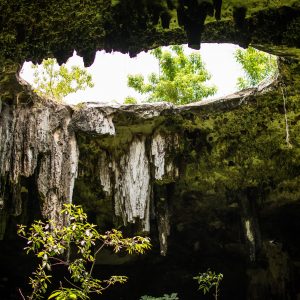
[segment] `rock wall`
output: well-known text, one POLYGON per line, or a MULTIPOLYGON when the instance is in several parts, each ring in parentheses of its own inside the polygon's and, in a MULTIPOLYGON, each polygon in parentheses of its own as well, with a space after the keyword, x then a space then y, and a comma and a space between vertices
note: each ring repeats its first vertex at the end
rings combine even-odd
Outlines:
MULTIPOLYGON (((128 232, 147 232, 151 235, 155 253, 165 255, 165 261, 154 257, 166 268, 175 267, 172 281, 164 284, 177 288, 176 280, 180 279, 189 287, 188 274, 194 273, 206 266, 220 270, 234 281, 239 277, 244 278, 240 289, 235 290, 230 282, 225 284, 224 298, 235 294, 237 298, 258 299, 288 299, 298 294, 299 290, 295 284, 299 273, 300 245, 295 237, 300 229, 297 212, 300 207, 299 196, 299 114, 299 65, 297 61, 282 60, 280 64, 280 76, 273 82, 254 89, 249 89, 222 99, 212 100, 176 107, 165 103, 137 105, 103 106, 96 104, 87 104, 80 108, 61 105, 38 97, 12 73, 10 80, 18 88, 5 95, 12 100, 2 103, 0 118, 1 137, 0 156, 1 184, 1 211, 2 237, 7 241, 11 240, 14 222, 30 222, 30 210, 27 199, 35 198, 38 202, 42 216, 64 222, 58 216, 62 204, 72 201, 73 187, 75 182, 75 192, 73 201, 83 205, 95 222, 101 227, 121 226, 128 232), (279 270, 276 266, 277 262, 283 265, 279 270)), ((192 293, 182 289, 183 297, 194 297, 192 293)), ((154 271, 160 266, 153 264, 154 271)))
POLYGON ((21 1, 9 0, 1 2, 0 13, 0 204, 1 269, 0 289, 15 291, 15 275, 24 273, 17 258, 20 252, 13 241, 16 223, 29 223, 37 217, 52 218, 63 224, 59 214, 62 204, 72 201, 83 205, 90 218, 102 228, 117 226, 130 233, 147 232, 152 238, 153 252, 140 262, 129 262, 124 268, 126 272, 132 272, 133 283, 129 283, 130 296, 124 291, 111 295, 111 299, 133 299, 154 292, 158 295, 177 291, 182 299, 198 299, 197 286, 192 284, 192 276, 209 268, 224 273, 222 299, 299 299, 300 260, 299 225, 300 206, 299 173, 300 124, 299 88, 300 8, 298 0, 270 1, 163 1, 98 0, 94 1, 21 1), (201 41, 216 42, 233 42, 243 46, 249 45, 282 56, 279 77, 273 82, 220 99, 176 107, 169 104, 106 106, 90 103, 80 108, 60 105, 38 97, 16 75, 23 60, 41 61, 45 57, 54 56, 63 63, 76 49, 87 65, 92 64, 96 50, 117 50, 134 56, 140 51, 163 45, 188 42, 191 47, 198 49, 201 41))

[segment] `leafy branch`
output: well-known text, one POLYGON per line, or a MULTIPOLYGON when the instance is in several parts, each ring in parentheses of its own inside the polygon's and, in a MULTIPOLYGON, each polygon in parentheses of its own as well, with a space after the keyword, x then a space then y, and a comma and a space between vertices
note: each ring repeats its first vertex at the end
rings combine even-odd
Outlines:
POLYGON ((209 269, 206 272, 202 273, 195 277, 192 278, 198 281, 199 286, 199 290, 201 290, 202 291, 204 295, 210 291, 213 286, 215 289, 214 296, 215 300, 219 299, 218 298, 219 292, 219 285, 223 278, 223 274, 219 273, 220 274, 217 274, 209 269))
POLYGON ((109 287, 117 283, 126 283, 127 276, 112 276, 108 279, 104 280, 100 280, 93 277, 93 271, 97 256, 104 247, 111 247, 115 253, 125 251, 129 254, 137 253, 142 254, 151 247, 150 240, 146 237, 136 236, 132 238, 124 238, 121 231, 114 229, 101 234, 97 231, 95 224, 90 224, 87 220, 87 216, 83 211, 81 207, 70 204, 66 204, 60 213, 65 215, 69 225, 59 227, 53 219, 46 222, 40 221, 35 221, 27 231, 27 226, 21 225, 18 226, 18 235, 27 240, 26 254, 32 252, 40 261, 29 282, 32 288, 32 293, 26 299, 33 300, 43 299, 51 282, 51 277, 50 273, 54 267, 65 267, 70 275, 70 279, 65 278, 66 283, 72 286, 72 288, 65 288, 62 283, 59 289, 52 292, 48 299, 55 299, 59 300, 70 299, 80 299, 84 300, 89 299, 89 295, 93 293, 100 294, 109 287), (76 254, 74 260, 69 260, 67 254, 70 249, 74 250, 76 254))

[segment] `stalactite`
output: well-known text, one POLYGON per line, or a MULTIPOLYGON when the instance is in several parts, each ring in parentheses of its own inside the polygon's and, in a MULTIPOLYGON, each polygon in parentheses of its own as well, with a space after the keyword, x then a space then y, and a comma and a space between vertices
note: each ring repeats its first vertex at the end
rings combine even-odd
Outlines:
MULTIPOLYGON (((74 132, 68 127, 71 118, 71 114, 66 106, 46 103, 42 107, 40 104, 26 105, 19 105, 14 108, 5 104, 1 112, 0 127, 0 138, 2 142, 0 148, 0 173, 2 177, 9 173, 9 179, 12 191, 10 201, 13 201, 9 205, 4 203, 4 207, 10 207, 9 213, 13 215, 20 215, 22 212, 20 177, 29 177, 36 174, 38 191, 42 199, 41 210, 44 217, 53 219, 62 223, 59 212, 63 203, 71 202, 73 190, 74 181, 77 174, 78 160, 78 154, 77 143, 74 132)), ((6 188, 1 185, 1 189, 6 188)))
POLYGON ((104 192, 105 192, 109 195, 113 194, 112 193, 112 185, 111 180, 112 168, 112 164, 108 155, 106 151, 103 151, 100 156, 99 159, 98 165, 99 175, 100 182, 104 192))
POLYGON ((162 256, 166 256, 168 248, 168 237, 170 234, 170 226, 168 209, 166 207, 165 213, 164 215, 160 215, 158 221, 159 238, 160 244, 160 253, 162 256))
POLYGON ((145 142, 145 137, 139 138, 136 137, 132 142, 127 153, 122 156, 117 164, 113 162, 113 168, 115 176, 115 214, 123 218, 124 223, 129 222, 133 223, 137 219, 142 221, 144 231, 150 231, 149 211, 150 205, 151 188, 150 181, 150 172, 149 163, 146 151, 145 142))
POLYGON ((161 135, 157 134, 153 137, 151 151, 154 158, 153 161, 155 168, 155 179, 161 180, 163 177, 165 173, 165 141, 161 135))
POLYGON ((244 220, 244 225, 243 223, 245 233, 245 237, 249 246, 249 249, 250 261, 254 262, 256 258, 256 242, 254 237, 254 233, 252 220, 248 219, 244 220))
POLYGON ((114 199, 115 215, 122 218, 124 225, 138 221, 142 221, 143 225, 145 231, 149 231, 149 205, 151 188, 150 187, 150 176, 148 159, 146 155, 145 141, 144 137, 142 140, 135 138, 129 146, 129 150, 118 159, 111 154, 110 158, 105 150, 100 153, 98 158, 99 178, 102 188, 108 195, 114 195, 114 199))
POLYGON ((174 153, 178 147, 179 143, 178 136, 176 135, 164 135, 157 131, 152 138, 151 149, 151 155, 153 164, 155 169, 154 174, 156 180, 161 180, 166 179, 172 181, 179 176, 178 167, 174 163, 172 159, 168 159, 171 153, 174 153))
POLYGON ((0 141, 1 139, 0 148, 0 175, 4 177, 6 173, 10 171, 10 162, 12 143, 13 139, 12 132, 13 122, 12 111, 10 107, 6 105, 3 105, 3 106, 0 117, 0 141))
POLYGON ((170 234, 170 222, 169 218, 170 218, 169 212, 168 201, 168 194, 167 190, 168 190, 167 186, 163 185, 155 185, 154 190, 155 204, 155 214, 157 222, 157 226, 159 235, 160 250, 160 254, 164 256, 167 254, 168 246, 168 237, 170 234))
POLYGON ((41 160, 40 165, 37 182, 40 197, 44 200, 42 206, 42 213, 49 218, 62 222, 59 213, 62 207, 63 203, 70 202, 72 201, 73 191, 76 175, 77 177, 78 155, 77 143, 74 133, 68 131, 67 125, 70 119, 66 118, 64 126, 56 130, 51 138, 51 142, 49 154, 44 155, 41 160))
MULTIPOLYGON (((125 225, 129 223, 141 222, 143 231, 150 231, 150 218, 149 214, 150 206, 150 201, 152 197, 152 191, 153 179, 160 181, 173 182, 178 176, 178 168, 173 160, 175 151, 178 146, 178 135, 165 135, 158 132, 151 137, 150 147, 146 147, 146 137, 134 137, 124 154, 120 157, 113 152, 108 155, 106 151, 102 149, 98 157, 99 179, 103 190, 109 195, 113 195, 115 206, 115 215, 121 217, 125 225), (154 178, 151 178, 151 168, 153 167, 154 178)), ((165 211, 157 217, 160 230, 160 236, 162 247, 162 253, 166 252, 167 246, 166 242, 169 229, 168 213, 165 211)))
POLYGON ((251 262, 256 262, 257 252, 261 249, 262 245, 261 236, 257 218, 255 210, 255 200, 249 198, 249 195, 245 192, 239 192, 238 195, 239 204, 240 208, 241 220, 244 231, 245 240, 248 248, 249 254, 249 258, 251 262))

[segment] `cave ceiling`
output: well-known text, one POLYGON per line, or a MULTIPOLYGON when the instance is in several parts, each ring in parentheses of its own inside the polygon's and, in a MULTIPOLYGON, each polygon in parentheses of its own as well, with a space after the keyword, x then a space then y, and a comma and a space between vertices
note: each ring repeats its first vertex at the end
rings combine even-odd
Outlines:
POLYGON ((250 44, 260 49, 280 55, 298 56, 300 43, 300 2, 296 0, 284 0, 280 1, 264 0, 259 1, 251 0, 244 1, 232 0, 150 0, 75 0, 71 1, 59 0, 2 0, 0 10, 0 37, 1 61, 11 61, 19 63, 26 61, 40 62, 44 58, 54 56, 61 63, 67 60, 72 54, 74 49, 83 57, 86 66, 92 65, 96 50, 119 51, 134 56, 141 51, 164 45, 188 43, 191 48, 199 48, 200 42, 221 43, 235 43, 245 47, 250 44))

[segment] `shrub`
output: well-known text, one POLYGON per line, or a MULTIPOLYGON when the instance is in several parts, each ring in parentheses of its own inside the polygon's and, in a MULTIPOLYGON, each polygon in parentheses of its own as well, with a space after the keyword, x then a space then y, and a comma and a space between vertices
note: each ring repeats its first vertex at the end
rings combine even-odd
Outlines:
MULTIPOLYGON (((87 216, 83 211, 81 207, 70 204, 66 204, 61 212, 65 216, 69 224, 60 228, 53 219, 46 222, 35 221, 28 230, 24 225, 18 225, 18 235, 27 240, 27 247, 24 248, 27 253, 33 252, 40 262, 29 281, 32 288, 32 293, 26 298, 30 300, 43 299, 51 282, 51 271, 55 268, 61 267, 67 270, 69 277, 65 278, 65 282, 60 282, 60 288, 52 292, 48 299, 55 299, 59 300, 76 299, 88 300, 90 294, 100 294, 106 289, 116 283, 123 283, 127 281, 127 276, 112 276, 108 279, 102 280, 93 277, 93 271, 98 253, 105 247, 111 247, 116 254, 122 250, 130 254, 136 253, 142 254, 151 247, 150 240, 146 237, 136 236, 132 238, 124 238, 121 232, 115 229, 108 231, 104 234, 100 234, 96 229, 96 225, 90 224, 87 220, 87 216), (70 249, 75 250, 75 255, 73 259, 69 259, 70 249), (65 283, 73 288, 68 288, 64 287, 65 283)), ((25 298, 20 291, 24 300, 25 298)))
POLYGON ((214 296, 215 300, 219 299, 218 298, 219 292, 219 285, 221 281, 223 278, 223 274, 219 273, 220 274, 217 274, 209 269, 204 273, 201 273, 197 276, 192 278, 198 281, 199 286, 199 290, 203 290, 202 291, 204 295, 209 292, 211 288, 215 287, 215 291, 214 296))

